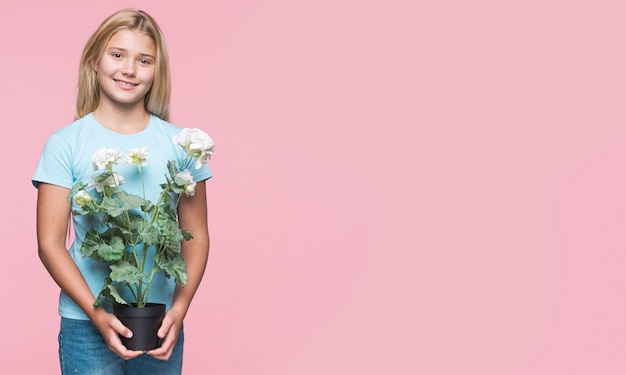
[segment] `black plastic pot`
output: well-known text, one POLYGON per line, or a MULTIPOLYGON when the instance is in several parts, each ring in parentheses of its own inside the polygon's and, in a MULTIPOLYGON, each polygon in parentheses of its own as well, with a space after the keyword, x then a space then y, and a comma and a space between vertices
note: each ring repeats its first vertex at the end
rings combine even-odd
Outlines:
POLYGON ((130 306, 124 305, 118 305, 114 306, 114 313, 123 324, 133 332, 133 337, 129 339, 125 337, 120 336, 122 342, 127 349, 132 350, 143 350, 145 351, 154 349, 160 346, 160 340, 156 334, 161 325, 165 312, 165 304, 147 303, 145 307, 139 308, 134 304, 130 306))

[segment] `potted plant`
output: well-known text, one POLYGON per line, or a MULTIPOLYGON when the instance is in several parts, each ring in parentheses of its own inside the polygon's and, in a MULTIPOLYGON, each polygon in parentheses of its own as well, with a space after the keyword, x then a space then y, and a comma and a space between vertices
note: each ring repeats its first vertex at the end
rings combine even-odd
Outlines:
POLYGON ((156 334, 165 313, 165 305, 150 303, 149 296, 151 282, 157 273, 162 272, 168 278, 173 278, 176 284, 183 286, 187 283, 187 269, 180 250, 180 242, 192 239, 192 233, 179 227, 176 214, 177 201, 183 193, 189 196, 194 194, 196 184, 189 169, 184 169, 190 158, 195 159, 195 168, 200 168, 213 154, 214 144, 212 139, 201 130, 185 128, 173 138, 173 142, 183 148, 187 158, 178 164, 173 160, 168 161, 159 199, 155 203, 145 198, 145 190, 142 196, 123 191, 124 178, 113 169, 124 159, 128 165, 136 165, 143 188, 142 167, 147 166, 148 148, 142 147, 133 149, 124 157, 121 151, 113 148, 103 148, 96 151, 92 159, 92 165, 95 172, 89 183, 80 180, 73 187, 69 195, 80 208, 72 212, 76 215, 91 215, 99 225, 93 227, 86 234, 81 246, 81 255, 108 264, 109 272, 99 293, 94 302, 94 306, 99 306, 104 300, 113 303, 115 315, 134 332, 133 339, 121 338, 127 348, 135 350, 149 350, 158 347, 159 340, 156 334), (133 300, 128 300, 122 297, 121 290, 126 290, 133 300), (141 330, 148 329, 147 338, 142 338, 141 330))

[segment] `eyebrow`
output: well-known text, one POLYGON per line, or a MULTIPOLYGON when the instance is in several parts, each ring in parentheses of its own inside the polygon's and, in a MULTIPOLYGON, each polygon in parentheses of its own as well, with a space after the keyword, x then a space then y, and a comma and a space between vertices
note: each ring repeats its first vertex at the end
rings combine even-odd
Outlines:
MULTIPOLYGON (((111 46, 113 47, 109 47, 108 50, 116 50, 124 52, 127 52, 127 49, 111 46)), ((141 53, 138 55, 148 57, 155 58, 155 56, 149 54, 143 53, 141 53)))

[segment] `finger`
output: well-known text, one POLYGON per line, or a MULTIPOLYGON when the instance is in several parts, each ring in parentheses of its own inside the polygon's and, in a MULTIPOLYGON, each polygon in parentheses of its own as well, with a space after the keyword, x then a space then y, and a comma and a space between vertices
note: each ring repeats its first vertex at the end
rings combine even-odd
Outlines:
POLYGON ((134 358, 144 353, 143 351, 136 351, 127 349, 122 343, 117 333, 113 332, 107 341, 108 341, 108 347, 121 357, 127 360, 134 358))
POLYGON ((124 326, 122 322, 117 319, 113 321, 112 326, 113 330, 117 332, 120 336, 121 335, 126 338, 132 338, 133 334, 133 333, 128 327, 124 326))
POLYGON ((171 319, 166 315, 162 321, 161 326, 158 331, 157 335, 160 339, 164 339, 170 330, 174 322, 173 319, 171 319))
POLYGON ((150 355, 157 359, 164 360, 168 360, 172 353, 177 340, 176 335, 170 333, 163 341, 160 347, 147 352, 146 354, 150 355))
POLYGON ((128 360, 132 359, 141 355, 145 353, 143 351, 139 351, 129 350, 125 348, 124 347, 124 351, 122 353, 118 353, 123 359, 128 360))
POLYGON ((172 350, 165 350, 161 348, 150 351, 145 354, 151 355, 154 358, 160 360, 167 361, 170 357, 172 353, 172 350))
POLYGON ((118 319, 114 319, 111 324, 112 330, 113 328, 113 333, 109 339, 109 347, 114 351, 121 357, 127 360, 134 358, 144 353, 144 351, 128 350, 123 344, 119 336, 120 335, 127 338, 132 338, 133 333, 128 327, 124 326, 122 322, 118 319))

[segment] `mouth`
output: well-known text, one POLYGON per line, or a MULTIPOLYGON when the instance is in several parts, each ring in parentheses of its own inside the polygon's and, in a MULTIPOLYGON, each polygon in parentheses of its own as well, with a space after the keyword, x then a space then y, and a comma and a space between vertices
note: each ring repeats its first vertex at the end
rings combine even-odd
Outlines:
POLYGON ((139 84, 137 84, 130 82, 114 79, 115 82, 119 85, 123 87, 130 88, 137 86, 139 84))

